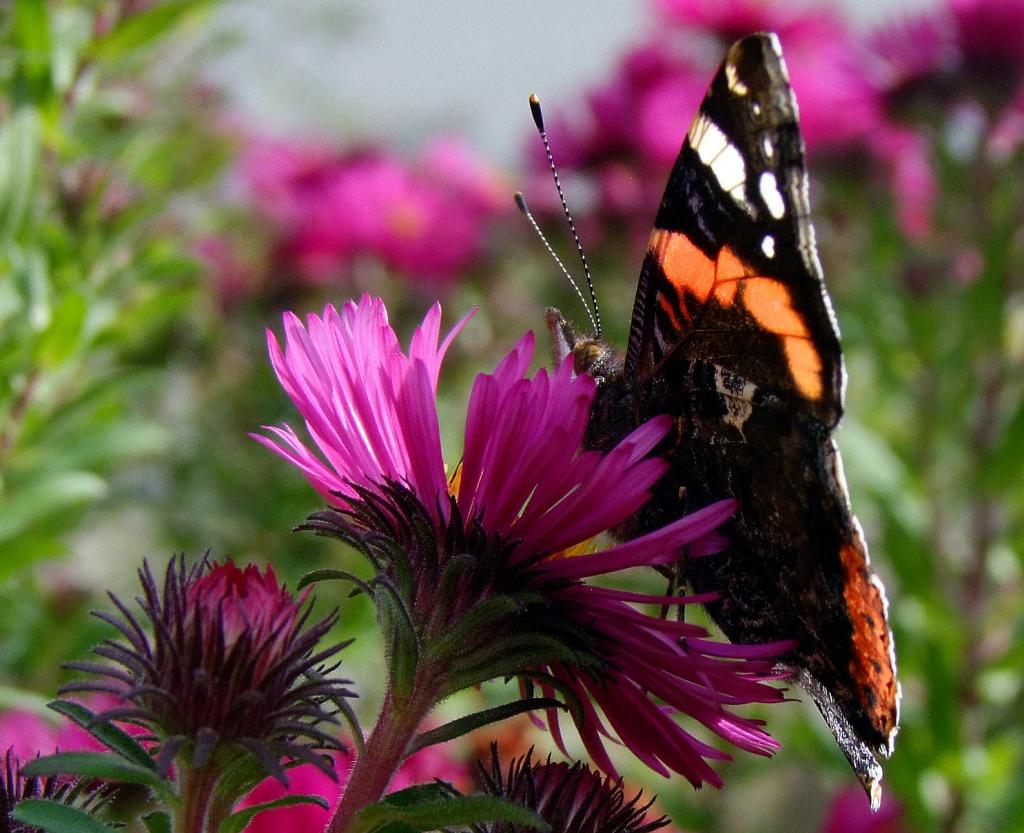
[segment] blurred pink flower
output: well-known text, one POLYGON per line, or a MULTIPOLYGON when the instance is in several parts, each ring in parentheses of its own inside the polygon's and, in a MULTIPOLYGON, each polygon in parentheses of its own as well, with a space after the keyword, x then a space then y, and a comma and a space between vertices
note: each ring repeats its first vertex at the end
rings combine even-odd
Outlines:
POLYGON ((899 95, 912 85, 945 75, 957 67, 959 57, 953 24, 948 16, 936 12, 890 21, 870 34, 867 43, 870 56, 870 71, 881 92, 887 96, 899 95))
POLYGON ((903 819, 903 807, 888 793, 883 793, 880 809, 873 813, 863 791, 857 787, 849 787, 838 792, 831 801, 820 833, 908 833, 908 828, 903 819))
POLYGON ((38 755, 52 754, 59 747, 63 749, 78 748, 61 742, 64 726, 30 711, 18 709, 0 713, 0 753, 5 753, 10 748, 20 760, 28 760, 38 755))
POLYGON ((966 60, 982 63, 995 61, 1001 64, 1007 64, 1018 70, 1024 68, 1024 0, 949 0, 949 6, 956 24, 960 46, 966 60))
POLYGON ((800 12, 789 3, 765 0, 716 0, 712 3, 705 0, 655 0, 655 4, 665 19, 685 28, 713 35, 723 40, 731 42, 755 32, 768 31, 784 34, 799 18, 800 12))
POLYGON ((194 254, 206 268, 216 296, 222 306, 229 309, 245 297, 253 290, 255 283, 255 274, 244 265, 234 249, 232 240, 225 236, 210 235, 199 239, 194 246, 194 254))
MULTIPOLYGON (((55 713, 51 719, 27 710, 16 709, 0 713, 0 753, 12 747, 15 755, 24 761, 39 755, 48 755, 58 751, 102 751, 104 746, 82 727, 55 713)), ((83 699, 83 703, 96 714, 123 706, 124 702, 109 694, 96 694, 83 699)), ((130 734, 136 735, 145 734, 145 730, 132 724, 117 722, 119 727, 130 734)))
POLYGON ((881 101, 873 81, 865 71, 866 51, 838 16, 819 12, 807 17, 780 37, 792 85, 798 102, 801 128, 809 152, 847 148, 872 135, 882 121, 881 101))
POLYGON ((1022 85, 1014 97, 995 120, 987 139, 987 150, 992 157, 997 160, 1002 160, 1020 151, 1024 144, 1024 85, 1022 85))
MULTIPOLYGON (((338 782, 314 766, 305 763, 288 771, 289 784, 287 788, 274 778, 267 778, 243 800, 237 809, 242 809, 290 795, 312 795, 326 799, 330 804, 330 811, 313 805, 302 805, 269 811, 256 817, 246 829, 246 833, 305 833, 324 829, 341 795, 354 759, 351 754, 335 753, 334 758, 338 782)), ((437 777, 463 790, 469 785, 470 769, 465 762, 453 757, 443 746, 433 746, 416 753, 404 762, 392 780, 388 792, 394 792, 416 784, 433 782, 437 777)))
POLYGON ((938 197, 938 185, 932 161, 930 143, 927 135, 914 129, 893 124, 886 124, 879 127, 870 138, 869 149, 887 173, 898 222, 901 229, 911 240, 920 241, 928 237, 934 226, 934 207, 938 197))
POLYGON ((420 277, 447 279, 470 267, 483 254, 487 219, 504 207, 501 181, 458 140, 447 138, 432 142, 413 166, 381 149, 354 150, 346 153, 280 143, 257 143, 241 158, 239 173, 257 207, 274 224, 283 265, 292 265, 302 278, 315 282, 328 280, 349 266, 354 257, 376 258, 394 271, 420 277))

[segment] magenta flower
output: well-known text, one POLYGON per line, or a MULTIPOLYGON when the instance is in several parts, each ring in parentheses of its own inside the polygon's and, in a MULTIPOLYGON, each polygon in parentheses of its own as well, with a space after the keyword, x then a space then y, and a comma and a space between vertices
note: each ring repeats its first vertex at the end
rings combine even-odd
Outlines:
POLYGON ((256 143, 242 159, 238 171, 258 209, 275 225, 279 258, 307 281, 322 282, 347 271, 358 258, 375 259, 394 271, 419 277, 449 279, 471 267, 483 255, 487 220, 504 208, 506 200, 499 200, 500 181, 464 145, 453 139, 440 139, 427 147, 420 162, 412 165, 383 150, 370 148, 341 153, 318 147, 297 147, 279 143, 256 143))
POLYGON ((20 709, 14 709, 0 714, 0 750, 11 750, 19 759, 26 760, 36 756, 52 754, 59 747, 65 750, 75 748, 62 743, 62 725, 46 719, 31 711, 20 709))
POLYGON ((882 799, 879 811, 873 812, 864 800, 863 791, 856 787, 839 790, 831 801, 821 828, 821 833, 908 833, 909 829, 905 823, 903 808, 888 792, 882 799))
POLYGON ((949 7, 956 24, 959 44, 966 60, 980 64, 993 63, 1020 71, 1024 66, 1024 0, 949 0, 949 7))
POLYGON ((306 429, 327 461, 310 451, 290 426, 264 427, 275 437, 252 436, 299 468, 325 500, 337 504, 342 497, 355 497, 354 485, 373 488, 388 480, 406 480, 430 507, 447 491, 436 411, 422 407, 425 401, 433 402, 442 360, 446 351, 471 314, 458 323, 438 346, 441 308, 435 303, 413 336, 408 354, 402 352, 382 301, 364 296, 359 304, 347 303, 340 313, 329 305, 322 316, 309 315, 306 328, 292 312, 284 315, 286 345, 283 351, 271 330, 267 331, 268 350, 277 377, 305 420, 306 429))
POLYGON ((731 42, 758 31, 775 32, 782 37, 794 26, 798 25, 804 12, 787 3, 762 0, 718 0, 712 3, 705 0, 655 0, 655 4, 664 18, 683 28, 713 35, 722 40, 731 42))
POLYGON ((869 148, 873 155, 882 165, 888 175, 898 223, 901 229, 911 240, 922 241, 931 234, 934 224, 933 212, 938 195, 938 186, 932 160, 929 139, 925 134, 908 127, 885 124, 871 137, 869 148))
POLYGON ((338 723, 335 713, 350 692, 345 688, 348 681, 327 677, 323 663, 343 648, 339 645, 318 651, 318 643, 335 622, 336 614, 310 625, 307 593, 297 599, 278 584, 271 567, 262 574, 254 565, 241 570, 232 563, 216 564, 205 559, 188 568, 183 558, 173 558, 160 588, 147 565, 139 572, 144 595, 139 603, 151 629, 151 634, 125 605, 112 598, 121 616, 95 614, 118 629, 123 641, 105 640, 94 652, 111 663, 75 662, 66 666, 93 676, 62 686, 61 692, 103 693, 116 696, 115 706, 97 716, 102 720, 122 720, 146 727, 159 746, 158 762, 166 772, 181 749, 187 750, 190 766, 200 769, 210 759, 222 763, 243 748, 255 755, 270 774, 284 781, 283 760, 312 762, 331 774, 329 763, 317 751, 341 748, 331 729, 338 723))
POLYGON ((939 14, 923 14, 889 22, 871 34, 868 45, 872 57, 870 66, 875 82, 887 97, 891 99, 905 94, 914 87, 936 81, 955 70, 959 62, 959 57, 953 25, 947 16, 939 14))
POLYGON ((998 116, 987 138, 987 151, 995 160, 1003 160, 1019 151, 1024 145, 1024 86, 1021 86, 1014 97, 998 116))
MULTIPOLYGON (((543 763, 532 762, 532 750, 521 758, 512 760, 503 773, 496 745, 491 748, 491 768, 489 772, 480 763, 480 771, 485 793, 522 804, 534 811, 548 823, 551 833, 651 833, 670 824, 665 816, 650 818, 653 800, 642 801, 642 792, 627 800, 622 782, 601 775, 579 762, 571 766, 564 763, 547 761, 543 763)), ((506 822, 485 824, 486 833, 525 833, 529 828, 506 822)))
MULTIPOLYGON (((423 664, 417 680, 444 671, 439 696, 496 676, 538 675, 543 693, 570 692, 584 704, 577 726, 592 758, 607 772, 615 772, 601 738, 616 736, 648 766, 665 775, 675 770, 696 784, 722 782, 705 760, 729 758, 682 728, 672 714, 688 715, 739 748, 768 755, 778 746, 757 723, 734 715, 732 707, 748 702, 778 702, 783 695, 762 681, 771 676, 772 658, 789 645, 733 646, 711 642, 702 628, 647 615, 632 605, 705 601, 709 597, 668 599, 589 586, 584 580, 634 567, 672 564, 685 545, 694 558, 712 554, 726 544, 713 530, 734 511, 732 501, 715 504, 632 541, 593 554, 585 543, 623 521, 642 506, 667 463, 649 455, 670 428, 667 416, 649 421, 606 454, 581 450, 596 383, 588 376, 574 376, 571 362, 526 378, 533 352, 533 334, 526 334, 491 374, 478 375, 469 400, 462 464, 449 485, 442 460, 435 393, 441 358, 465 317, 438 347, 440 308, 433 306, 403 354, 380 301, 365 297, 337 312, 331 307, 303 327, 294 316, 285 315, 286 348, 283 352, 272 335, 268 338, 274 371, 302 414, 320 455, 308 449, 290 427, 274 428, 260 441, 297 466, 334 508, 311 516, 309 528, 341 537, 364 551, 381 572, 377 580, 395 588, 394 570, 403 571, 403 608, 412 612, 423 664), (433 524, 436 538, 424 538, 423 524, 433 524)), ((557 720, 550 721, 559 744, 557 720)))

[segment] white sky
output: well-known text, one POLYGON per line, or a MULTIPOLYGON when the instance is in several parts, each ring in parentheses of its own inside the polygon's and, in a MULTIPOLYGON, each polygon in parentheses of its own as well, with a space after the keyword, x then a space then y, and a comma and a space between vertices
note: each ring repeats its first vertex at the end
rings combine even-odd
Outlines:
MULTIPOLYGON (((536 91, 551 105, 569 106, 575 97, 608 76, 614 56, 636 40, 650 22, 649 4, 643 0, 515 0, 511 3, 465 0, 233 0, 218 12, 220 22, 239 34, 237 46, 214 65, 213 78, 228 87, 246 121, 273 134, 299 135, 321 133, 328 136, 386 135, 399 144, 416 144, 425 136, 446 132, 459 133, 499 165, 517 157, 530 124, 526 98, 536 91)), ((905 12, 933 4, 936 0, 841 0, 851 18, 862 24, 876 23, 905 12)))

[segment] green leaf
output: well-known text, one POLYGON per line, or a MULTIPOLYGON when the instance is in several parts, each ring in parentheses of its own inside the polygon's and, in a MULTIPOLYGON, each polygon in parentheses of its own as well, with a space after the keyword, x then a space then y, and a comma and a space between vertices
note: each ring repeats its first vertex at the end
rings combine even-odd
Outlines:
POLYGON ((514 802, 490 796, 475 796, 455 797, 404 806, 395 803, 392 797, 366 808, 358 814, 354 828, 355 833, 370 833, 394 822, 415 831, 431 831, 492 821, 503 821, 541 831, 549 831, 549 826, 539 815, 514 802))
POLYGON ((61 95, 67 92, 76 77, 82 49, 88 43, 92 29, 92 16, 85 8, 57 8, 53 10, 52 24, 51 77, 54 90, 61 95))
POLYGON ((489 724, 501 721, 513 716, 538 709, 557 708, 567 710, 567 706, 556 698, 526 698, 484 710, 456 719, 417 736, 410 749, 411 753, 429 746, 449 741, 489 724))
POLYGON ((51 47, 51 35, 50 22, 46 0, 15 0, 13 11, 13 34, 14 42, 19 52, 21 72, 26 83, 20 92, 26 93, 37 101, 41 101, 50 90, 49 74, 51 47))
POLYGON ((108 833, 112 829, 79 809, 45 799, 28 799, 18 802, 11 817, 22 824, 41 829, 47 833, 108 833))
POLYGON ((56 367, 72 355, 81 343, 83 328, 87 313, 87 305, 85 300, 80 294, 72 292, 64 296, 54 308, 50 324, 41 336, 37 345, 36 353, 38 365, 44 369, 56 367))
POLYGON ((266 768, 253 753, 245 752, 233 758, 221 771, 213 797, 211 807, 211 817, 226 818, 241 796, 246 795, 268 776, 266 768))
POLYGON ((152 42, 182 23, 186 16, 208 5, 210 0, 170 0, 170 2, 155 4, 145 11, 128 17, 105 36, 93 42, 89 52, 92 57, 102 60, 107 60, 123 56, 152 42))
POLYGON ((117 755, 105 753, 83 752, 68 752, 42 757, 31 761, 23 767, 22 771, 29 775, 45 775, 70 774, 116 782, 136 784, 163 790, 166 786, 162 779, 152 770, 129 762, 117 755))
POLYGON ((330 806, 329 802, 320 796, 310 795, 291 795, 276 800, 255 805, 233 814, 224 820, 218 828, 218 833, 241 833, 254 816, 260 813, 277 808, 307 804, 315 805, 327 810, 330 806))
MULTIPOLYGON (((76 504, 90 502, 106 495, 108 488, 105 480, 89 472, 65 471, 38 477, 4 497, 3 511, 0 515, 0 542, 16 537, 31 525, 53 514, 59 513, 76 504)), ((7 574, 7 565, 0 558, 0 578, 7 574)))
POLYGON ((40 151, 37 113, 32 107, 22 106, 15 110, 7 122, 0 129, 0 242, 4 242, 15 236, 21 228, 30 207, 40 151))
POLYGON ((167 812, 152 812, 142 817, 141 819, 148 833, 171 833, 172 829, 171 818, 167 812))
POLYGON ((49 704, 52 710, 65 716, 83 728, 108 748, 130 762, 155 772, 157 771, 157 764, 145 749, 128 734, 110 722, 93 723, 95 713, 81 705, 70 701, 56 700, 49 704))
POLYGON ((423 784, 417 784, 388 794, 382 799, 381 803, 397 807, 406 808, 427 803, 451 799, 453 789, 443 782, 432 782, 423 784))

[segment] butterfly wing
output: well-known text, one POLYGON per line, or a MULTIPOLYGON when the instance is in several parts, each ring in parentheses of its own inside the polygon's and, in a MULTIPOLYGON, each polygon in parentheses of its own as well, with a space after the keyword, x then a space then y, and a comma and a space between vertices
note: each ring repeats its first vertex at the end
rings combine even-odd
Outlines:
POLYGON ((794 97, 776 36, 758 33, 731 47, 693 122, 671 174, 642 267, 623 376, 635 386, 636 419, 667 412, 676 418, 676 433, 668 455, 672 468, 636 521, 639 532, 722 497, 738 497, 741 508, 727 529, 733 545, 718 557, 687 561, 686 576, 698 591, 715 590, 722 595, 708 610, 730 639, 751 644, 793 638, 798 644, 784 659, 814 699, 863 784, 877 803, 881 770, 875 756, 889 754, 897 726, 899 693, 884 590, 872 571, 862 532, 851 512, 839 454, 831 435, 842 414, 844 372, 835 319, 825 288, 810 223, 804 153, 794 97))
POLYGON ((807 410, 831 428, 841 417, 844 373, 835 318, 825 288, 810 223, 803 144, 797 120, 797 107, 776 36, 760 33, 735 43, 714 79, 691 126, 671 174, 649 242, 635 302, 625 369, 650 379, 671 354, 684 345, 688 354, 719 362, 751 382, 801 398, 807 410))

